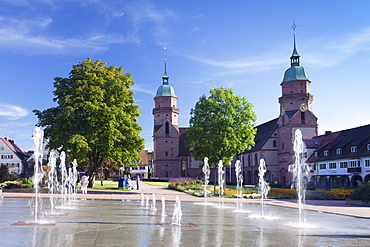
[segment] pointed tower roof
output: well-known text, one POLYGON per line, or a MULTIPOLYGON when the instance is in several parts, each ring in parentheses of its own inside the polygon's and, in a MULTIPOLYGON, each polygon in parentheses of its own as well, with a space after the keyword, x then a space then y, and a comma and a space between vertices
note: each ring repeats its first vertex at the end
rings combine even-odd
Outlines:
MULTIPOLYGON (((173 87, 169 85, 169 76, 167 75, 166 60, 166 53, 164 53, 165 58, 164 59, 164 74, 162 78, 162 84, 157 90, 156 96, 154 97, 168 96, 177 98, 175 91, 173 87)), ((164 49, 166 50, 165 46, 164 49)))
POLYGON ((292 54, 290 58, 291 63, 291 67, 285 71, 284 77, 282 83, 287 82, 285 81, 302 80, 309 80, 306 75, 305 69, 301 66, 300 65, 300 56, 297 50, 296 45, 296 34, 295 30, 297 26, 294 21, 292 28, 294 29, 294 41, 293 50, 292 54))

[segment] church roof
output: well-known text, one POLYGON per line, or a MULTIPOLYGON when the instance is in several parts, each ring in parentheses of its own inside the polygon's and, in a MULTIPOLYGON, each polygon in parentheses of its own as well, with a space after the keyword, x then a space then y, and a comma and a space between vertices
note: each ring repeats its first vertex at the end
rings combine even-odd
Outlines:
POLYGON ((162 78, 162 84, 157 90, 156 96, 154 97, 168 96, 177 98, 175 91, 173 87, 169 85, 169 77, 167 74, 166 56, 167 54, 165 53, 164 73, 163 77, 162 78))
MULTIPOLYGON (((291 62, 291 67, 285 71, 284 76, 282 83, 287 82, 285 81, 304 80, 309 80, 303 67, 301 66, 300 65, 300 56, 298 53, 296 46, 295 33, 294 34, 294 43, 293 50, 292 54, 290 58, 291 62)), ((296 27, 294 23, 294 28, 296 27)))
POLYGON ((305 69, 301 66, 296 66, 292 65, 290 68, 285 71, 284 77, 282 82, 298 80, 309 80, 306 74, 305 69))
POLYGON ((176 97, 178 96, 176 96, 174 88, 172 86, 163 84, 163 85, 160 86, 157 90, 156 96, 154 97, 169 96, 178 98, 176 97))
POLYGON ((247 152, 251 152, 259 150, 261 150, 267 141, 271 136, 276 129, 277 127, 278 117, 267 122, 255 127, 257 130, 257 132, 254 141, 255 141, 255 145, 253 146, 251 150, 246 150, 247 152))

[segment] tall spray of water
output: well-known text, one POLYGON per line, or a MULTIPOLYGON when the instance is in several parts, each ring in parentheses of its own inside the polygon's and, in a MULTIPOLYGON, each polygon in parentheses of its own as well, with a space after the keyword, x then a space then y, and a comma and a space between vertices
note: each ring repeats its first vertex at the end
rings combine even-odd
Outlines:
MULTIPOLYGON (((235 164, 235 170, 237 182, 237 187, 236 185, 237 193, 237 197, 238 199, 242 198, 243 180, 242 168, 240 160, 237 160, 235 164)), ((239 203, 237 203, 237 210, 240 210, 239 205, 239 203)))
POLYGON ((204 159, 204 162, 202 170, 204 174, 204 196, 206 202, 207 199, 207 188, 209 181, 210 174, 210 170, 208 162, 209 159, 206 156, 204 159))
POLYGON ((54 195, 59 187, 58 177, 57 172, 56 161, 57 157, 57 153, 53 150, 51 150, 49 156, 48 165, 50 168, 50 170, 48 176, 48 186, 50 197, 50 203, 51 213, 54 213, 55 211, 55 200, 54 195))
POLYGON ((223 199, 224 191, 224 176, 223 163, 221 159, 218 164, 218 177, 219 193, 219 204, 221 204, 222 203, 220 206, 223 206, 223 199), (221 200, 222 197, 222 202, 221 200))
POLYGON ((35 222, 37 223, 39 219, 38 220, 38 215, 40 214, 42 207, 42 202, 39 190, 40 186, 41 183, 44 176, 44 172, 42 168, 43 148, 43 140, 44 132, 38 127, 37 126, 34 130, 33 135, 33 140, 35 145, 34 156, 34 170, 33 181, 35 192, 35 199, 34 210, 35 222))
POLYGON ((295 162, 289 166, 289 170, 292 174, 293 181, 292 186, 293 189, 296 189, 298 197, 299 215, 299 225, 305 223, 305 219, 303 218, 303 214, 305 197, 305 193, 306 187, 305 182, 305 176, 308 182, 309 170, 307 163, 306 165, 306 160, 305 156, 306 148, 302 138, 302 133, 298 128, 295 132, 295 136, 293 146, 295 154, 295 162))
POLYGON ((72 191, 75 196, 77 193, 77 189, 78 173, 77 168, 78 164, 75 158, 72 163, 72 173, 71 180, 73 188, 73 191, 72 191))
POLYGON ((266 181, 265 181, 264 177, 267 171, 265 160, 262 158, 261 157, 258 169, 259 185, 259 192, 261 196, 261 203, 262 217, 264 217, 264 199, 267 198, 267 195, 270 189, 270 187, 266 181))
POLYGON ((68 182, 67 180, 68 176, 68 175, 65 163, 66 157, 65 153, 63 150, 60 155, 60 162, 61 176, 62 174, 61 181, 61 186, 62 202, 62 206, 64 206, 66 201, 67 188, 68 182))

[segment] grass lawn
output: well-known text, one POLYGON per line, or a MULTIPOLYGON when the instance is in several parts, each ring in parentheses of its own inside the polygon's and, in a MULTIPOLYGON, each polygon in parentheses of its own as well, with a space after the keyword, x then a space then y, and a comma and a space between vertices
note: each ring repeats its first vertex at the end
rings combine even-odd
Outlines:
POLYGON ((156 182, 148 181, 144 181, 146 184, 154 186, 161 186, 168 187, 168 182, 156 182))
MULTIPOLYGON (((103 180, 103 186, 101 186, 101 181, 99 180, 95 180, 94 187, 88 189, 95 190, 123 190, 122 188, 118 188, 118 180, 116 179, 109 179, 107 180, 103 180)), ((145 181, 145 183, 146 183, 153 186, 161 186, 168 187, 168 182, 154 182, 150 181, 150 182, 145 181)), ((136 189, 136 180, 131 180, 130 182, 131 186, 135 187, 136 189)))
MULTIPOLYGON (((118 180, 116 179, 109 179, 107 180, 103 180, 103 186, 101 186, 101 181, 99 180, 95 180, 94 187, 88 189, 97 190, 123 190, 123 188, 118 188, 118 180)), ((131 183, 133 186, 132 182, 131 183)))

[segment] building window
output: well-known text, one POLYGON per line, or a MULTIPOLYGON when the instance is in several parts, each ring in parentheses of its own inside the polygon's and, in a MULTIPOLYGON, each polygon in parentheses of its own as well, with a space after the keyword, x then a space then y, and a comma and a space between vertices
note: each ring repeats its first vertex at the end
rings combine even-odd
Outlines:
POLYGON ((324 156, 328 156, 329 155, 329 151, 327 150, 324 151, 324 156))
POLYGON ((352 146, 351 148, 351 152, 357 152, 357 146, 352 146))
POLYGON ((168 156, 168 151, 165 151, 165 156, 168 156))
POLYGON ((166 122, 165 127, 165 134, 167 134, 168 136, 169 132, 169 124, 170 123, 166 122))
POLYGON ((326 169, 326 165, 324 162, 323 164, 319 164, 320 170, 322 170, 326 169))
POLYGON ((370 159, 366 159, 368 160, 365 160, 365 167, 370 167, 370 159))
POLYGON ((350 166, 348 167, 353 168, 360 167, 360 160, 353 160, 351 161, 350 162, 350 166))
POLYGON ((347 168, 348 164, 348 162, 344 161, 346 162, 342 161, 344 162, 340 162, 340 168, 347 168))
POLYGON ((336 149, 336 154, 341 154, 342 153, 342 149, 341 148, 337 148, 339 149, 336 149))
POLYGON ((258 163, 258 156, 259 155, 255 154, 255 166, 256 166, 260 165, 258 163))
POLYGON ((1 159, 13 159, 13 155, 1 155, 1 159))
POLYGON ((301 123, 304 124, 305 122, 305 112, 301 112, 301 123))
POLYGON ((273 147, 277 147, 277 141, 275 139, 273 142, 273 147))
POLYGON ((336 163, 329 163, 329 169, 336 169, 336 163))

